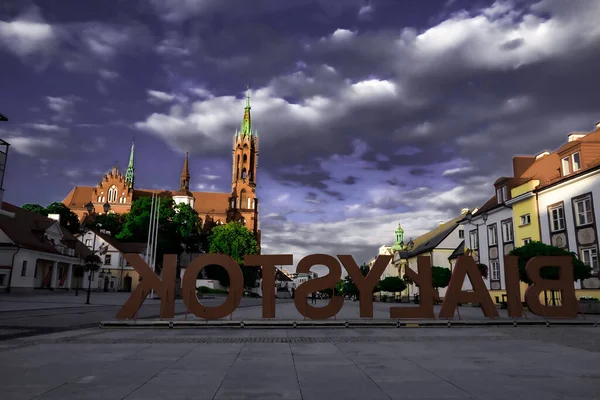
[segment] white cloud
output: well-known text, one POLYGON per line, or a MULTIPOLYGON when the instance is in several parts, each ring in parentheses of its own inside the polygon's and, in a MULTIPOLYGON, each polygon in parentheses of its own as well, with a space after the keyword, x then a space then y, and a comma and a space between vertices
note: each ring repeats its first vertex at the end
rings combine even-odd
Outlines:
POLYGON ((473 170, 472 167, 459 167, 450 169, 444 171, 442 175, 445 176, 449 176, 461 173, 467 173, 472 171, 473 170))
POLYGON ((48 137, 36 137, 14 136, 4 137, 7 142, 11 144, 11 151, 14 151, 20 154, 32 157, 37 157, 45 155, 49 149, 54 149, 60 147, 65 147, 64 144, 54 138, 48 137))
POLYGON ((36 54, 48 54, 53 51, 57 43, 58 35, 57 29, 43 20, 37 8, 31 8, 14 20, 9 22, 0 21, 0 47, 4 47, 14 54, 20 57, 27 57, 36 54))
POLYGON ((337 30, 332 33, 330 37, 332 41, 337 42, 344 41, 349 39, 356 35, 356 32, 350 30, 337 28, 337 30))
POLYGON ((175 98, 175 96, 171 94, 165 92, 153 90, 148 90, 147 93, 149 96, 149 101, 168 102, 172 102, 175 98))
POLYGON ((47 132, 64 132, 67 130, 66 129, 56 125, 39 123, 31 123, 33 124, 28 124, 28 126, 36 130, 47 132))
POLYGON ((105 69, 100 69, 98 72, 101 77, 106 80, 113 80, 119 77, 120 76, 117 72, 105 69))
POLYGON ((359 18, 369 18, 374 11, 374 7, 372 5, 368 4, 369 5, 364 5, 359 9, 358 14, 359 18))

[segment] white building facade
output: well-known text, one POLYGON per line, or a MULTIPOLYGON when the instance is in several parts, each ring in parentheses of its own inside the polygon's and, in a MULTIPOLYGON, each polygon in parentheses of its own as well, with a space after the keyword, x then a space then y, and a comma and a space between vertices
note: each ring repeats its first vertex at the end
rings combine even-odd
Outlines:
POLYGON ((576 253, 581 261, 590 266, 595 277, 575 283, 576 289, 595 289, 600 288, 600 282, 598 274, 600 268, 598 260, 598 236, 599 232, 595 211, 600 209, 600 167, 596 167, 571 178, 562 180, 555 184, 546 186, 537 190, 541 237, 543 242, 576 253))

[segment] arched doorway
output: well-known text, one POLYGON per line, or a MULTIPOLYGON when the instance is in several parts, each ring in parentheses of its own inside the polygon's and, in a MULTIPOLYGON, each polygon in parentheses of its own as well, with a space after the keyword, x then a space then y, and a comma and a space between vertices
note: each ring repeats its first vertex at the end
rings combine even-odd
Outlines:
POLYGON ((130 276, 126 276, 124 279, 124 291, 127 292, 131 292, 132 288, 132 279, 130 276))
POLYGON ((110 281, 108 276, 105 276, 104 281, 104 287, 103 291, 106 292, 108 292, 109 284, 110 281))

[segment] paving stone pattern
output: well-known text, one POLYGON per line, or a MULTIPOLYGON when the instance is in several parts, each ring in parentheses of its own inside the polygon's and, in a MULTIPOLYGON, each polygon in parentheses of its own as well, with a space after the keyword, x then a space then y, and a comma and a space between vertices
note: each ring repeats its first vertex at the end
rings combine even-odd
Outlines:
POLYGON ((599 399, 600 395, 597 383, 600 375, 594 367, 600 360, 600 329, 587 327, 555 327, 487 328, 424 328, 382 329, 378 328, 316 329, 89 329, 7 341, 2 344, 19 347, 0 348, 0 374, 3 378, 2 400, 103 399, 151 400, 156 399, 368 399, 496 399, 500 400, 537 399, 599 399), (579 348, 580 343, 595 343, 595 349, 579 348))

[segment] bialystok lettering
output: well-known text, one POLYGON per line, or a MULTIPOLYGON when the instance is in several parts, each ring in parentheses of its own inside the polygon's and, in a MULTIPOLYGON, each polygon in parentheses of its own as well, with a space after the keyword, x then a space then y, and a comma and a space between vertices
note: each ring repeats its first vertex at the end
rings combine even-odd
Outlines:
MULTIPOLYGON (((220 254, 202 254, 193 260, 188 266, 183 277, 181 294, 187 309, 197 317, 210 320, 223 318, 233 313, 240 303, 244 291, 242 270, 231 257, 220 254), (228 272, 230 280, 230 289, 226 301, 218 307, 207 307, 201 304, 196 294, 196 280, 200 272, 208 265, 220 265, 228 272)), ((361 293, 367 294, 360 297, 360 318, 373 318, 373 300, 372 293, 391 258, 389 255, 379 255, 367 276, 363 276, 353 257, 349 255, 332 256, 324 254, 313 254, 303 258, 297 265, 297 273, 308 273, 313 266, 322 265, 328 267, 329 274, 303 283, 297 288, 294 302, 299 313, 309 319, 327 319, 335 316, 343 307, 344 297, 334 295, 326 306, 314 307, 307 303, 307 296, 313 292, 333 288, 341 278, 343 265, 361 293)), ((541 316, 556 318, 577 318, 578 306, 574 288, 572 256, 539 256, 528 260, 525 270, 532 284, 525 292, 524 301, 531 313, 541 316), (562 304, 558 306, 542 305, 539 294, 548 290, 561 291, 562 304), (559 272, 557 280, 542 279, 540 272, 543 267, 557 267, 559 272)), ((157 276, 138 254, 125 254, 125 258, 143 279, 130 296, 117 315, 117 319, 132 319, 152 289, 161 297, 160 318, 174 318, 177 255, 164 255, 162 279, 157 276)), ((478 303, 485 317, 498 318, 499 314, 486 288, 473 257, 459 255, 438 318, 452 319, 459 304, 478 303), (463 282, 468 275, 473 291, 462 291, 463 282)), ((420 287, 420 307, 390 307, 390 319, 434 319, 434 301, 440 301, 432 286, 432 271, 429 257, 421 255, 418 259, 418 273, 408 268, 405 274, 420 287)), ((244 266, 262 267, 262 282, 263 286, 262 313, 263 318, 276 318, 275 291, 267 289, 275 286, 276 265, 293 265, 293 255, 248 255, 244 257, 244 266)), ((520 296, 518 256, 505 256, 505 270, 508 310, 508 315, 513 318, 522 317, 524 308, 520 296)))

